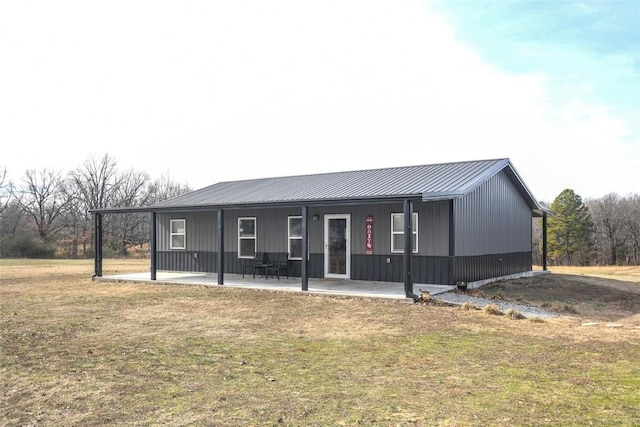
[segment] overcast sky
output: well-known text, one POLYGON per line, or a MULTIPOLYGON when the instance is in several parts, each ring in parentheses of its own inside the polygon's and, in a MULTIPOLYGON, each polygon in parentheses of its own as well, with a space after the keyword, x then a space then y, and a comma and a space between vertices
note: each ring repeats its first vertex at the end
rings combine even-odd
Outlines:
POLYGON ((91 156, 112 155, 122 169, 145 170, 155 177, 168 172, 174 180, 197 188, 227 180, 508 157, 538 199, 550 201, 567 187, 588 199, 613 192, 623 195, 640 190, 640 2, 636 0, 568 1, 410 1, 277 1, 35 1, 0 1, 0 167, 5 166, 14 182, 28 169, 52 168, 69 171, 91 156))

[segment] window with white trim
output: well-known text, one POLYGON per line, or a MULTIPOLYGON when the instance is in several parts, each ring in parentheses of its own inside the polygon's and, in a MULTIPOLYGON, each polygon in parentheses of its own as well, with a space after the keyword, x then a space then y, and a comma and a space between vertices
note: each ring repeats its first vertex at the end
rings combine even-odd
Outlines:
POLYGON ((242 217, 238 219, 238 258, 254 258, 256 251, 257 237, 256 217, 242 217))
POLYGON ((288 219, 288 259, 293 260, 302 260, 302 216, 289 216, 288 219))
MULTIPOLYGON (((404 213, 391 213, 391 253, 404 253, 404 213)), ((413 253, 418 253, 418 213, 413 211, 412 220, 412 239, 413 253)))
POLYGON ((175 250, 182 249, 186 249, 186 219, 170 219, 170 249, 175 250))

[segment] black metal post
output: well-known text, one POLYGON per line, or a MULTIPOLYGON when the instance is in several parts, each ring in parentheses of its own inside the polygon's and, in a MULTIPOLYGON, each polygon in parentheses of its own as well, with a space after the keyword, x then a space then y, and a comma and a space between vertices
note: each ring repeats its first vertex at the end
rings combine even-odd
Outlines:
POLYGON ((542 243, 543 247, 542 248, 542 252, 543 270, 546 271, 548 270, 547 257, 548 256, 547 251, 548 251, 547 244, 547 216, 545 213, 542 218, 542 234, 543 234, 542 238, 543 242, 542 243))
POLYGON ((94 215, 94 277, 102 277, 102 261, 103 263, 102 254, 103 230, 102 223, 102 214, 96 212, 94 215))
POLYGON ((154 282, 157 278, 157 216, 156 212, 152 212, 151 217, 150 243, 150 279, 154 282))
POLYGON ((455 256, 455 234, 454 211, 454 201, 450 199, 449 204, 449 254, 450 258, 455 256))
POLYGON ((218 210, 217 227, 217 271, 218 285, 224 285, 224 212, 223 208, 218 210))
POLYGON ((412 234, 412 216, 413 211, 412 202, 408 199, 404 201, 404 284, 405 294, 407 298, 415 298, 413 291, 412 264, 413 253, 412 234))
POLYGON ((301 252, 302 250, 301 259, 301 291, 308 291, 308 270, 309 236, 308 238, 309 232, 309 209, 307 205, 302 208, 302 237, 301 246, 302 244, 301 252))
POLYGON ((449 200, 449 248, 448 253, 449 257, 447 271, 449 282, 450 283, 456 282, 458 279, 456 276, 456 265, 455 230, 455 221, 454 204, 454 200, 449 200))

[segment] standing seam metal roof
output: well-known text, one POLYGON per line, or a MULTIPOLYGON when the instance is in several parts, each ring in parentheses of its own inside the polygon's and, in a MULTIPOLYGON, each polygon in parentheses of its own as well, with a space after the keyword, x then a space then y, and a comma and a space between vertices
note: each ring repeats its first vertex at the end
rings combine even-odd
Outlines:
POLYGON ((293 202, 324 202, 371 199, 376 200, 410 197, 426 200, 439 200, 460 197, 468 193, 505 168, 509 170, 520 191, 534 210, 540 207, 513 167, 509 159, 495 159, 462 162, 353 171, 223 182, 218 183, 157 204, 150 208, 154 210, 175 208, 269 204, 293 202))

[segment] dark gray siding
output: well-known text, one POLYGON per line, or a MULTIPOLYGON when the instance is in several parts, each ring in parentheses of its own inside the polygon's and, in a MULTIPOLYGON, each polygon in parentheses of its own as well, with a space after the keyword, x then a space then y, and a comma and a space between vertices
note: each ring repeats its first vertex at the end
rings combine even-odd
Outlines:
MULTIPOLYGON (((368 214, 374 217, 374 254, 384 255, 391 254, 391 213, 401 213, 403 208, 401 204, 368 205, 366 206, 315 207, 310 210, 309 233, 310 254, 324 254, 324 214, 351 214, 351 247, 353 255, 365 255, 365 221, 368 214), (319 216, 317 221, 310 219, 315 215, 319 216)), ((279 209, 231 210, 225 211, 225 252, 238 252, 238 217, 255 217, 257 225, 257 252, 283 253, 288 251, 287 232, 288 216, 298 216, 302 213, 297 208, 279 209)), ((171 219, 186 219, 187 245, 186 251, 217 251, 217 211, 208 212, 169 214, 158 214, 158 251, 170 251, 169 223, 171 219)), ((419 255, 438 256, 448 255, 449 221, 448 204, 445 200, 436 202, 416 203, 413 210, 419 213, 418 237, 419 255)))
POLYGON ((170 219, 186 219, 186 251, 215 251, 217 239, 217 212, 212 212, 176 213, 178 214, 164 213, 158 214, 157 219, 158 228, 157 239, 157 251, 170 251, 170 219))
POLYGON ((502 276, 531 270, 532 262, 532 254, 529 250, 528 252, 519 252, 500 254, 491 254, 485 255, 456 257, 454 260, 454 271, 451 283, 462 281, 467 282, 502 276))
POLYGON ((532 213, 530 208, 504 171, 493 177, 465 197, 454 200, 455 242, 455 256, 463 256, 527 252, 531 252, 532 213))
MULTIPOLYGON (((324 253, 324 214, 351 214, 351 249, 353 255, 365 255, 365 223, 367 215, 372 215, 374 222, 374 255, 391 255, 391 213, 403 213, 403 204, 379 204, 360 206, 345 206, 314 208, 310 210, 310 215, 318 214, 319 220, 310 222, 310 253, 324 253)), ((439 256, 448 255, 449 239, 449 213, 448 201, 438 201, 414 204, 414 211, 418 212, 418 255, 439 256)))
MULTIPOLYGON (((309 231, 310 247, 310 277, 323 277, 324 237, 324 214, 350 214, 351 222, 352 274, 353 279, 402 281, 402 255, 391 253, 391 213, 400 213, 403 209, 402 203, 359 206, 313 207, 310 211, 309 231), (374 255, 365 255, 365 221, 368 214, 374 217, 374 255), (318 220, 311 219, 317 214, 318 220)), ((193 271, 217 271, 215 256, 217 249, 217 211, 183 214, 158 214, 158 268, 162 270, 193 271), (187 219, 187 250, 169 250, 169 224, 171 219, 187 219)), ((300 208, 279 209, 225 210, 225 272, 240 273, 242 261, 237 258, 238 243, 237 236, 238 217, 255 217, 257 225, 257 252, 286 254, 288 250, 287 233, 288 217, 301 215, 300 208)), ((448 255, 449 233, 449 204, 445 201, 414 203, 414 209, 419 215, 419 252, 416 256, 418 269, 422 282, 439 283, 438 279, 450 276, 450 265, 448 260, 443 261, 442 257, 448 255)), ((291 275, 300 275, 299 262, 291 261, 291 275)))

